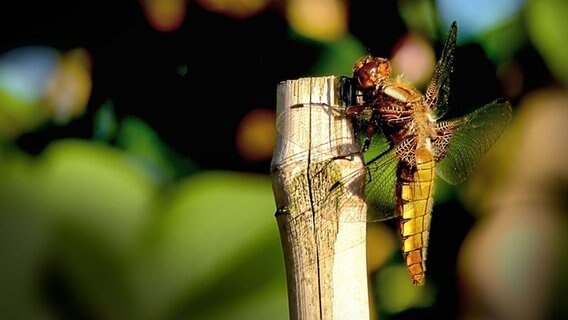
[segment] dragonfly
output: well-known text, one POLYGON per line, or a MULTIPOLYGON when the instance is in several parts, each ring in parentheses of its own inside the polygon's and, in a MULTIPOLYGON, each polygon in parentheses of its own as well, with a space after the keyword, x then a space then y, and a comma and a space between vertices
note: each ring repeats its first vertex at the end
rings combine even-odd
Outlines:
MULTIPOLYGON (((497 99, 464 116, 452 119, 442 118, 447 113, 450 90, 450 76, 453 70, 453 61, 457 36, 457 23, 453 22, 430 81, 423 93, 402 78, 393 76, 388 59, 366 55, 355 62, 351 80, 359 98, 351 105, 341 110, 334 108, 333 112, 341 112, 350 119, 357 130, 365 163, 364 167, 348 174, 328 189, 327 195, 319 205, 323 206, 331 202, 339 206, 349 202, 343 190, 364 180, 363 189, 368 210, 365 222, 374 222, 397 218, 404 262, 414 285, 423 285, 425 280, 427 252, 433 207, 434 183, 436 176, 453 185, 461 184, 473 171, 476 165, 502 135, 512 118, 512 106, 503 99, 497 99)), ((349 217, 339 218, 350 222, 349 217)))
POLYGON ((353 69, 353 77, 363 97, 363 103, 349 107, 346 113, 355 120, 365 119, 366 125, 362 151, 367 152, 378 131, 383 135, 379 154, 366 161, 366 168, 370 177, 365 186, 366 201, 376 213, 375 221, 397 217, 404 260, 414 285, 423 285, 425 278, 427 252, 433 205, 434 183, 436 175, 451 184, 458 184, 464 181, 481 159, 499 138, 512 118, 512 106, 503 99, 495 100, 461 118, 442 120, 447 111, 450 92, 450 80, 457 36, 457 24, 454 20, 450 27, 447 38, 431 79, 424 94, 399 77, 394 79, 390 73, 391 68, 388 59, 369 56, 363 57, 356 62, 353 69))

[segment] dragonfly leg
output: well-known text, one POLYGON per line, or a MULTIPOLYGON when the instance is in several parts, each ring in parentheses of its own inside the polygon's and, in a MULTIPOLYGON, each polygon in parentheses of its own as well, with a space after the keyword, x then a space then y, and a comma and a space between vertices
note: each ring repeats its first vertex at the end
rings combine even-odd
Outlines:
POLYGON ((371 143, 373 137, 376 131, 377 126, 375 121, 369 121, 366 132, 366 137, 362 148, 362 152, 366 152, 368 150, 371 143))
POLYGON ((368 107, 368 105, 364 104, 361 104, 357 105, 349 106, 346 110, 346 115, 352 117, 356 116, 365 111, 368 107))

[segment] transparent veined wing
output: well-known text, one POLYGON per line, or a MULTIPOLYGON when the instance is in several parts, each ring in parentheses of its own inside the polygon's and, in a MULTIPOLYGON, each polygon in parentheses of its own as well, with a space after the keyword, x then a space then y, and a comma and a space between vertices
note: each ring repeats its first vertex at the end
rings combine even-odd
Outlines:
MULTIPOLYGON (((364 222, 373 222, 387 220, 396 217, 395 207, 396 205, 396 173, 397 165, 399 160, 395 153, 395 148, 391 148, 390 143, 381 134, 376 134, 373 139, 369 148, 364 154, 365 165, 363 170, 354 171, 341 179, 329 193, 329 198, 338 198, 345 192, 341 188, 347 187, 359 179, 364 175, 364 195, 367 206, 367 214, 364 222)), ((347 216, 343 216, 340 221, 349 222, 360 222, 361 220, 347 216)), ((348 199, 344 199, 339 202, 340 207, 348 199)), ((363 140, 365 135, 359 134, 360 139, 363 140)))
POLYGON ((457 23, 454 21, 450 27, 448 36, 442 51, 440 59, 438 61, 431 79, 426 90, 425 97, 427 105, 433 110, 437 118, 440 118, 447 112, 450 89, 450 77, 453 70, 453 61, 457 37, 457 23))
MULTIPOLYGON (((339 226, 338 222, 353 223, 363 223, 388 219, 395 216, 396 159, 394 151, 389 150, 385 138, 373 140, 369 155, 371 159, 366 166, 346 172, 341 176, 337 176, 334 172, 335 162, 339 159, 322 159, 311 164, 308 169, 293 176, 289 185, 302 190, 307 187, 324 190, 309 198, 312 205, 308 209, 296 210, 299 206, 290 203, 290 206, 283 207, 280 214, 295 213, 289 223, 298 227, 299 232, 305 228, 311 228, 312 224, 306 226, 306 220, 315 219, 323 229, 332 234, 339 226), (373 199, 373 203, 360 201, 364 198, 373 199), (331 178, 329 183, 325 183, 327 177, 331 178), (322 184, 315 182, 325 180, 322 184), (319 198, 320 194, 324 194, 323 198, 319 198), (311 180, 311 185, 305 182, 311 180), (369 196, 365 197, 365 191, 369 196), (365 207, 367 211, 362 211, 365 207)), ((359 241, 355 241, 332 251, 323 250, 321 257, 326 257, 326 254, 336 254, 353 247, 363 242, 364 238, 359 241)), ((300 154, 294 155, 281 165, 298 166, 296 159, 305 159, 305 154, 312 151, 306 150, 300 154)), ((360 151, 356 154, 340 156, 339 160, 352 161, 350 160, 361 156, 360 151)))
MULTIPOLYGON (((396 205, 397 201, 396 194, 396 186, 397 178, 396 173, 399 160, 395 152, 395 148, 389 148, 380 155, 373 158, 366 162, 367 178, 365 186, 365 197, 368 208, 367 217, 367 222, 373 222, 385 220, 396 217, 396 205)), ((371 153, 374 150, 370 149, 371 153)), ((366 159, 369 156, 365 155, 366 159)))
MULTIPOLYGON (((364 167, 347 173, 325 190, 323 198, 315 199, 313 208, 321 211, 323 218, 330 220, 338 220, 344 222, 372 222, 385 220, 395 217, 396 195, 396 171, 398 160, 394 150, 383 136, 376 134, 368 151, 364 153, 365 163, 364 167), (366 217, 345 215, 338 216, 333 215, 345 206, 351 205, 351 197, 362 193, 357 191, 362 189, 367 207, 366 217)), ((312 181, 321 180, 319 175, 330 175, 329 167, 333 165, 334 158, 312 164, 314 170, 310 173, 312 181)), ((354 155, 345 155, 345 160, 354 155)), ((294 157, 289 162, 295 161, 294 157)))
POLYGON ((442 179, 451 184, 458 184, 464 181, 473 170, 476 165, 502 134, 512 118, 512 109, 510 103, 502 99, 498 99, 493 101, 465 116, 452 120, 442 122, 452 133, 446 151, 446 155, 436 166, 436 172, 442 179))

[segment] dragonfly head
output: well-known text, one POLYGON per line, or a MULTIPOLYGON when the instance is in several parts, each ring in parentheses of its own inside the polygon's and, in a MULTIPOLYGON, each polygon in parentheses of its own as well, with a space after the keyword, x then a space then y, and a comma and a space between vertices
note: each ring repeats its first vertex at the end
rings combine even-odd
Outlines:
POLYGON ((356 78, 361 89, 366 89, 381 84, 389 77, 390 73, 390 64, 388 60, 384 58, 374 57, 369 55, 361 58, 356 62, 353 68, 353 77, 356 78))

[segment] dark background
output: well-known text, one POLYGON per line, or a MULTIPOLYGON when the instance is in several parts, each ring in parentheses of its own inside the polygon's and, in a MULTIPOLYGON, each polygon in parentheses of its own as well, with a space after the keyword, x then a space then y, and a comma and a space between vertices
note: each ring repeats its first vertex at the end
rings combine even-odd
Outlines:
MULTIPOLYGON (((279 81, 306 76, 324 48, 323 44, 295 37, 290 33, 281 9, 276 4, 251 18, 239 19, 208 11, 195 2, 189 1, 186 19, 178 29, 168 33, 157 31, 146 20, 139 3, 132 1, 65 1, 45 2, 37 1, 32 3, 14 2, 9 10, 3 10, 1 50, 32 44, 51 46, 61 50, 83 47, 93 56, 93 89, 86 115, 83 119, 63 128, 53 128, 22 137, 19 142, 23 149, 38 153, 53 137, 88 136, 92 133, 92 113, 109 98, 114 101, 119 116, 136 115, 153 127, 165 142, 194 160, 201 168, 268 172, 269 160, 262 163, 248 163, 240 158, 235 147, 234 136, 239 122, 247 112, 255 108, 275 108, 275 87, 279 81), (179 75, 178 68, 187 67, 187 74, 179 75)), ((496 77, 496 68, 488 59, 478 44, 468 44, 457 48, 451 98, 457 114, 505 95, 496 77)), ((350 4, 349 30, 374 55, 390 57, 396 43, 408 30, 400 16, 396 1, 356 1, 350 4)), ((516 53, 514 58, 524 71, 523 89, 529 91, 552 81, 549 73, 534 48, 527 44, 516 53)), ((433 44, 438 55, 443 44, 439 41, 433 44)), ((438 26, 440 34, 445 34, 447 28, 438 26)), ((508 97, 514 104, 518 97, 508 97)))

